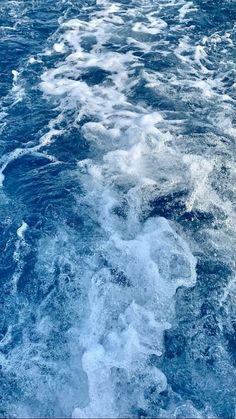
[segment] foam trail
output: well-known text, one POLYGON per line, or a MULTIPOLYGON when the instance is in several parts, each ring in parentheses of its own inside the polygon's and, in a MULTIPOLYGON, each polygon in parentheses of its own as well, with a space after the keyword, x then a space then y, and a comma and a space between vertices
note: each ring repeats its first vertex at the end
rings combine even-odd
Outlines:
POLYGON ((16 233, 18 238, 15 245, 15 250, 13 254, 13 259, 16 264, 16 268, 12 278, 12 293, 16 295, 17 289, 17 285, 20 277, 21 277, 24 265, 24 256, 26 255, 27 251, 27 244, 24 238, 28 225, 23 221, 21 226, 18 228, 16 233))
POLYGON ((149 360, 150 356, 161 356, 163 349, 163 331, 170 328, 174 312, 174 302, 173 297, 178 286, 185 285, 193 285, 195 281, 195 260, 186 245, 173 231, 164 218, 147 222, 141 232, 132 240, 126 241, 112 235, 104 250, 107 260, 108 268, 103 268, 92 277, 89 293, 90 309, 90 315, 84 325, 80 339, 85 351, 82 358, 82 364, 88 378, 88 387, 90 402, 86 408, 75 409, 72 417, 124 417, 132 414, 132 409, 137 409, 149 410, 148 401, 144 396, 148 389, 155 385, 156 394, 164 391, 168 385, 165 375, 157 368, 151 365, 149 360), (114 274, 112 279, 112 269, 108 266, 113 266, 114 274))
MULTIPOLYGON (((150 364, 149 357, 160 357, 163 352, 163 333, 170 327, 174 317, 175 293, 179 286, 193 286, 196 279, 195 268, 196 262, 185 242, 177 235, 164 218, 149 220, 143 226, 138 219, 142 211, 142 188, 155 187, 157 180, 151 168, 155 166, 156 159, 161 164, 159 156, 166 148, 164 144, 169 135, 164 136, 157 127, 164 122, 159 112, 151 112, 144 106, 135 106, 129 101, 127 93, 137 82, 133 75, 135 67, 139 65, 139 61, 131 51, 124 53, 107 51, 103 45, 110 39, 113 25, 124 25, 123 16, 117 15, 121 6, 108 4, 102 12, 92 14, 88 22, 73 19, 63 25, 64 32, 56 45, 56 50, 63 50, 66 42, 70 47, 64 62, 43 74, 41 86, 44 92, 59 99, 60 108, 79 106, 74 122, 82 125, 82 132, 87 140, 101 155, 98 161, 88 160, 79 162, 78 168, 85 193, 84 198, 77 199, 79 207, 88 207, 88 215, 99 222, 107 239, 101 241, 99 253, 95 259, 95 273, 91 274, 88 292, 88 314, 79 333, 79 344, 83 348, 82 365, 88 381, 88 401, 86 406, 75 408, 72 417, 133 417, 139 409, 150 411, 149 401, 144 396, 153 385, 157 395, 167 388, 167 379, 160 369, 150 364), (83 74, 95 69, 104 72, 104 82, 92 84, 83 79, 83 74), (90 52, 83 51, 81 41, 92 35, 97 39, 90 52), (115 212, 125 198, 127 202, 126 216, 120 217, 115 212), (81 123, 84 117, 96 118, 96 122, 81 123), (118 192, 118 184, 120 189, 127 189, 126 196, 118 192), (105 264, 100 269, 98 263, 101 257, 105 264)), ((139 31, 155 35, 167 26, 165 22, 157 19, 150 13, 147 26, 137 22, 130 28, 135 32, 139 31)))

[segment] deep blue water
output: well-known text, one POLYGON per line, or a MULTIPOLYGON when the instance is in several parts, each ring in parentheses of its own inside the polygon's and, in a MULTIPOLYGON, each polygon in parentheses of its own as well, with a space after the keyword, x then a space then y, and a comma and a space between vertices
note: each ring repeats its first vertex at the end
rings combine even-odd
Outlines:
POLYGON ((236 303, 235 270, 236 174, 235 170, 236 2, 231 0, 116 0, 0 0, 0 182, 0 196, 1 360, 0 417, 36 418, 236 418, 236 303))

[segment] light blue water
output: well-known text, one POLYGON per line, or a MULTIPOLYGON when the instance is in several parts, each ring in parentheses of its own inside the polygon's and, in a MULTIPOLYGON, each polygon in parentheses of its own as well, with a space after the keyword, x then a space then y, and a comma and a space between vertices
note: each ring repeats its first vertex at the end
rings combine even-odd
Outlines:
POLYGON ((88 1, 70 0, 0 0, 0 64, 1 82, 0 141, 1 351, 1 417, 36 418, 234 418, 236 386, 235 239, 235 169, 236 5, 235 1, 175 0, 88 1))

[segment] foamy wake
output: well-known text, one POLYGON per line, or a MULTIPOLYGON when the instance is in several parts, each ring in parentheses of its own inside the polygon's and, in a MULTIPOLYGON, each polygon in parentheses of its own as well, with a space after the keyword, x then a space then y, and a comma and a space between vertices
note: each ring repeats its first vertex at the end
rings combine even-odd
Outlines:
POLYGON ((98 252, 86 263, 92 270, 87 285, 88 313, 78 331, 80 344, 82 348, 82 367, 87 376, 87 387, 88 401, 86 405, 75 407, 72 417, 127 417, 136 416, 139 409, 154 414, 150 409, 147 393, 153 388, 157 396, 167 388, 167 381, 165 376, 152 360, 161 356, 163 352, 163 332, 171 326, 174 315, 176 289, 181 286, 192 286, 195 282, 195 260, 186 244, 164 218, 152 218, 143 223, 141 217, 155 188, 159 190, 164 171, 170 174, 163 187, 167 189, 184 181, 178 169, 177 157, 166 144, 173 138, 169 133, 163 134, 159 127, 163 124, 162 116, 142 105, 134 105, 128 98, 129 91, 138 82, 136 71, 143 65, 130 47, 128 52, 111 51, 107 45, 121 43, 139 44, 130 34, 138 32, 156 34, 166 27, 165 22, 157 18, 154 11, 148 9, 147 22, 139 23, 132 8, 123 11, 119 4, 104 3, 99 11, 91 14, 89 21, 75 19, 63 23, 61 35, 53 47, 54 52, 66 55, 57 67, 46 71, 42 77, 41 87, 46 94, 57 97, 62 114, 72 109, 75 114, 74 123, 82 132, 97 156, 78 162, 78 174, 84 193, 82 197, 78 197, 78 209, 87 208, 87 215, 102 227, 104 237, 100 240, 98 252), (128 38, 125 37, 127 17, 129 19, 128 38), (100 84, 93 80, 94 76, 100 78, 100 84))
MULTIPOLYGON (((82 191, 77 197, 77 211, 85 221, 89 219, 100 228, 98 236, 90 232, 91 254, 87 255, 81 246, 79 262, 84 266, 74 271, 81 290, 81 297, 76 303, 81 317, 68 334, 71 338, 71 348, 75 340, 80 349, 73 361, 84 378, 77 382, 78 402, 74 403, 73 417, 83 418, 104 417, 137 417, 138 412, 146 412, 148 416, 175 417, 178 413, 175 406, 168 411, 150 404, 150 393, 154 399, 168 387, 167 379, 157 365, 163 353, 163 334, 173 324, 175 312, 175 294, 178 287, 183 286, 189 287, 195 284, 196 276, 195 269, 196 261, 187 244, 177 233, 174 225, 160 217, 149 217, 151 199, 177 191, 190 191, 187 200, 188 211, 197 208, 208 211, 213 201, 220 209, 223 205, 231 221, 234 217, 230 200, 225 200, 212 189, 209 179, 215 167, 215 156, 183 152, 182 145, 175 144, 174 130, 178 131, 184 122, 176 116, 167 119, 167 115, 152 110, 142 98, 137 101, 132 99, 132 90, 137 89, 140 81, 148 88, 171 93, 178 88, 186 89, 186 102, 192 99, 190 92, 192 88, 198 90, 201 100, 210 101, 213 97, 218 103, 218 112, 215 116, 216 126, 231 136, 235 135, 231 122, 231 97, 222 96, 216 89, 217 82, 208 68, 206 48, 207 40, 200 45, 191 46, 188 37, 183 36, 173 52, 182 65, 179 77, 171 74, 166 87, 166 79, 159 73, 144 68, 142 54, 153 53, 153 36, 159 37, 164 30, 168 30, 166 22, 159 15, 164 7, 179 6, 179 26, 194 9, 192 2, 161 2, 155 6, 150 2, 132 2, 127 6, 105 0, 97 2, 97 11, 87 8, 88 19, 73 19, 62 23, 53 47, 46 51, 47 55, 58 55, 57 66, 45 70, 42 76, 41 88, 47 97, 56 101, 60 116, 52 122, 48 136, 42 139, 39 148, 48 147, 55 133, 63 136, 64 131, 60 127, 69 114, 73 114, 73 124, 90 146, 90 158, 78 162, 74 176, 78 178, 82 191), (222 112, 225 108, 229 118, 222 127, 222 112), (186 74, 186 67, 191 69, 186 74)), ((187 414, 196 417, 202 416, 192 407, 190 402, 185 401, 187 414)), ((48 253, 43 245, 39 249, 39 261, 44 259, 48 253)), ((166 58, 165 44, 160 54, 166 58)), ((49 253, 52 245, 51 241, 46 245, 49 253)))

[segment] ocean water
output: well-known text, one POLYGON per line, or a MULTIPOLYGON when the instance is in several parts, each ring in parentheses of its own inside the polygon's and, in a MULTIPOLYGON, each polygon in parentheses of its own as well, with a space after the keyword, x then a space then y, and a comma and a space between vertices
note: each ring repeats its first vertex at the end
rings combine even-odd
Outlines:
POLYGON ((236 288, 235 284, 236 206, 236 111, 236 4, 234 0, 27 0, 0 0, 0 184, 0 234, 1 322, 0 339, 1 355, 0 414, 2 418, 236 418, 236 288))

